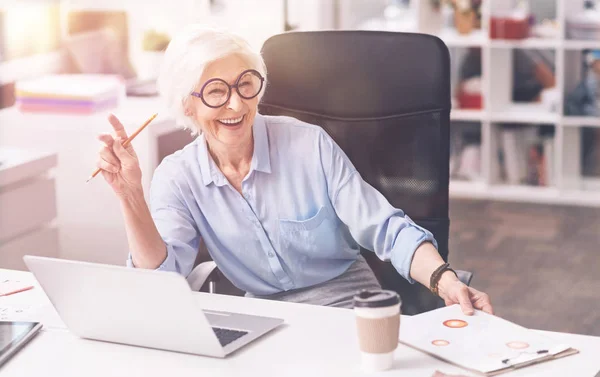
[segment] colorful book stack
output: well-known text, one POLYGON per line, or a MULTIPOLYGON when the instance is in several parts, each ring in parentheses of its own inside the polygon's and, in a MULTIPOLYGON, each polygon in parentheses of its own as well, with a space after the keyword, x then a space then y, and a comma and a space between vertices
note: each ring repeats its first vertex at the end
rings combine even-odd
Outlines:
POLYGON ((123 84, 116 76, 108 75, 66 74, 49 75, 15 83, 15 104, 21 112, 45 112, 79 114, 88 114, 116 107, 123 91, 123 84))

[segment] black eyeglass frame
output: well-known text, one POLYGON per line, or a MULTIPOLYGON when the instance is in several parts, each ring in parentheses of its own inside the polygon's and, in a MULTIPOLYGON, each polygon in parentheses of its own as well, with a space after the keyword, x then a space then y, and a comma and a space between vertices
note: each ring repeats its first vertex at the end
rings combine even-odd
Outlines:
POLYGON ((223 106, 229 102, 233 89, 235 89, 240 97, 247 100, 254 98, 260 94, 263 88, 264 84, 264 77, 257 70, 253 69, 249 69, 242 72, 238 77, 233 85, 229 85, 225 80, 218 78, 213 78, 207 81, 201 88, 199 92, 190 92, 191 95, 201 99, 204 104, 208 107, 213 108, 218 108, 223 106), (202 94, 206 86, 214 82, 221 82, 225 84, 228 88, 228 94, 226 99, 221 105, 215 106, 208 104, 204 98, 202 94), (252 96, 248 97, 242 95, 239 89, 239 82, 244 75, 249 73, 255 74, 259 78, 260 82, 260 87, 256 94, 252 96))

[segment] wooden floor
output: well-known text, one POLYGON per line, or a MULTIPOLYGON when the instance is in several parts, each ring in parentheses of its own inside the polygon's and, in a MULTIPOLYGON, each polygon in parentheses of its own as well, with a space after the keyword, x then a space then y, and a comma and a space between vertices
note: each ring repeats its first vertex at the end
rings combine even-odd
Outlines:
POLYGON ((600 336, 600 209, 480 201, 452 200, 450 208, 451 229, 450 236, 450 262, 456 268, 475 272, 472 286, 489 293, 497 315, 523 326, 538 329, 600 336))

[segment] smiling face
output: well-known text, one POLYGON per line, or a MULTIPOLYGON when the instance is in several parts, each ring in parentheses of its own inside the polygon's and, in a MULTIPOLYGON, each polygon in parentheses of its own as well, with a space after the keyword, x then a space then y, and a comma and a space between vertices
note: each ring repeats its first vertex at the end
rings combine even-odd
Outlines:
MULTIPOLYGON (((240 98, 238 91, 233 89, 229 101, 219 108, 212 108, 208 106, 199 98, 190 96, 186 110, 195 120, 199 124, 206 139, 209 143, 214 142, 231 146, 236 146, 252 141, 252 126, 257 112, 258 96, 251 99, 240 98)), ((231 85, 235 84, 240 74, 251 68, 240 55, 231 55, 213 62, 206 66, 199 83, 194 92, 200 92, 204 84, 209 80, 219 78, 231 85)))

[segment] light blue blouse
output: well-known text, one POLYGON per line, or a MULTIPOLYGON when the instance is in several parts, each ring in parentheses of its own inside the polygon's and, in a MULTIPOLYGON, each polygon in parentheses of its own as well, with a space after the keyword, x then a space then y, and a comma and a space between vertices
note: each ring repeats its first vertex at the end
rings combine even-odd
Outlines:
MULTIPOLYGON (((359 245, 375 252, 380 259, 390 260, 400 274, 412 283, 409 273, 414 252, 421 243, 429 241, 437 245, 431 233, 413 222, 402 210, 392 207, 383 195, 363 180, 343 151, 322 128, 288 117, 274 117, 257 114, 253 128, 254 150, 250 171, 242 181, 242 195, 230 185, 209 154, 205 140, 202 135, 183 149, 164 159, 153 175, 150 194, 151 214, 167 248, 167 257, 158 269, 174 271, 187 276, 193 268, 201 236, 222 273, 239 288, 256 295, 265 295, 314 285, 339 276, 355 261, 359 253, 359 245)), ((132 266, 130 255, 127 265, 132 266)))

